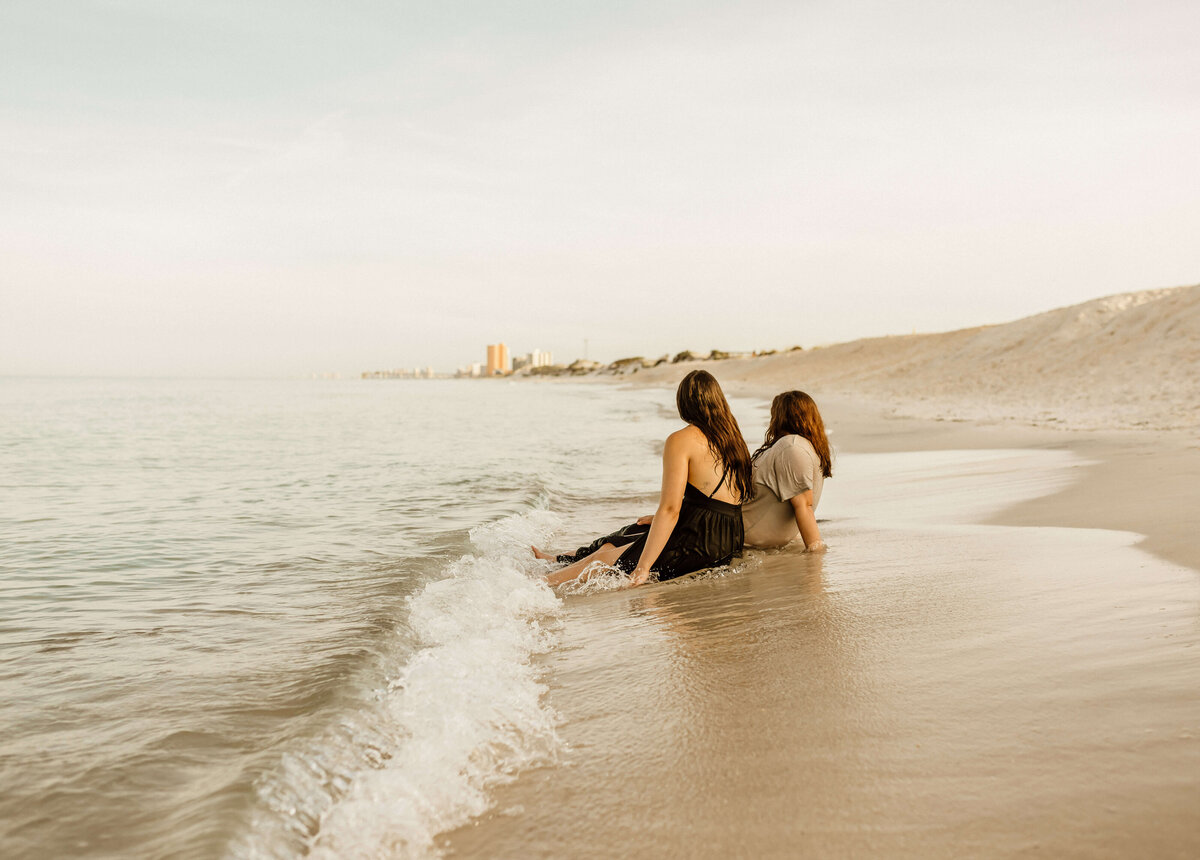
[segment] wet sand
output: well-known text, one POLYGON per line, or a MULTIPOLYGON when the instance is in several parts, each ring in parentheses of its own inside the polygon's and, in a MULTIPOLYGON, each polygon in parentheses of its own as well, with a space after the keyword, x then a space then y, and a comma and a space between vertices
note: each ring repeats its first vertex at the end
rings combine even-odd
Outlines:
POLYGON ((872 401, 821 393, 819 402, 833 432, 831 438, 839 449, 854 452, 953 449, 1012 448, 1070 451, 1079 457, 1070 482, 1055 493, 1023 499, 995 513, 988 521, 996 525, 1072 527, 1132 531, 1142 536, 1137 546, 1171 562, 1200 570, 1200 543, 1195 522, 1200 513, 1200 431, 1074 431, 1017 424, 983 424, 955 421, 930 421, 897 415, 872 401))
POLYGON ((822 558, 788 550, 750 556, 730 574, 570 598, 559 649, 543 667, 568 751, 558 765, 533 771, 496 790, 492 813, 444 837, 440 846, 453 857, 745 856, 884 857, 1192 857, 1200 855, 1200 569, 1189 525, 1200 484, 1197 453, 1184 436, 1103 436, 881 418, 857 401, 820 400, 842 458, 820 510, 831 551, 822 558))

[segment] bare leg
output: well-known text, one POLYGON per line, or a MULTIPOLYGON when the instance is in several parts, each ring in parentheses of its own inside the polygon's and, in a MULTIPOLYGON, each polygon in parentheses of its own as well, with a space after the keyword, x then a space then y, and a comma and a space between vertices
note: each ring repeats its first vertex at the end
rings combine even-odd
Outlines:
POLYGON ((545 576, 545 582, 553 588, 578 577, 592 564, 598 562, 607 565, 612 566, 628 546, 617 547, 612 544, 605 543, 596 552, 559 570, 545 576))
POLYGON ((540 560, 551 561, 555 561, 558 555, 545 552, 535 546, 531 546, 531 549, 535 557, 540 560))

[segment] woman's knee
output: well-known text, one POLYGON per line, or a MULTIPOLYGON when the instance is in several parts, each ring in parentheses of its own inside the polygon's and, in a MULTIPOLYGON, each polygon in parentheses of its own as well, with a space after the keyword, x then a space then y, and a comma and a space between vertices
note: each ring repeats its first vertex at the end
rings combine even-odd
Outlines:
POLYGON ((594 555, 599 557, 609 562, 615 559, 621 555, 623 547, 618 547, 611 543, 605 543, 598 549, 594 555))

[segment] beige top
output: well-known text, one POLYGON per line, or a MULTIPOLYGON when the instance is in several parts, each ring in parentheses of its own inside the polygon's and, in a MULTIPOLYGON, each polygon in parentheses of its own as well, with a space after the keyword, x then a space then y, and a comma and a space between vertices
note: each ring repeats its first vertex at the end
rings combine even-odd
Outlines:
POLYGON ((799 528, 790 499, 808 490, 812 490, 814 511, 822 494, 823 478, 819 458, 810 440, 798 435, 787 435, 779 439, 753 463, 753 498, 742 506, 746 545, 757 547, 777 547, 788 543, 799 535, 799 528))

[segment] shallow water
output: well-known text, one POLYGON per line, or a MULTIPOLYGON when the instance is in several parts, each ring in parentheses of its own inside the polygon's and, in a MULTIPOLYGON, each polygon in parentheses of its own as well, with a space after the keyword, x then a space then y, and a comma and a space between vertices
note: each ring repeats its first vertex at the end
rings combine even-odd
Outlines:
POLYGON ((0 388, 0 856, 283 856, 423 853, 435 832, 487 807, 486 787, 559 753, 552 713, 540 698, 543 680, 528 658, 552 642, 562 603, 531 577, 528 544, 604 510, 639 508, 658 485, 657 443, 675 426, 668 393, 496 382, 333 382, 8 380, 0 388))
POLYGON ((565 605, 558 644, 544 659, 565 748, 559 766, 537 770, 496 792, 496 810, 440 841, 451 856, 625 857, 959 857, 964 856, 1195 857, 1200 851, 1200 580, 1195 571, 1172 566, 1134 548, 1133 534, 1087 530, 988 527, 969 524, 1002 505, 1058 487, 1076 465, 1068 453, 1040 451, 931 452, 841 457, 821 507, 829 553, 815 557, 789 550, 750 554, 730 571, 640 588, 571 598, 565 605))

